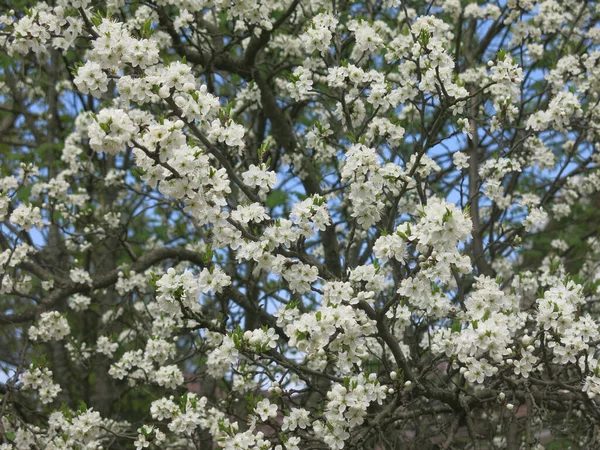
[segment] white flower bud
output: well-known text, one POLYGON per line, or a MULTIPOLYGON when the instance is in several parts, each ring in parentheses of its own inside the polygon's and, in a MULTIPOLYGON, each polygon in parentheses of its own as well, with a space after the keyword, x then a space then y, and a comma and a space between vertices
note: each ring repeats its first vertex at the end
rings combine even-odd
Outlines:
POLYGON ((169 97, 170 93, 170 90, 168 86, 163 86, 159 89, 158 93, 159 97, 164 98, 162 99, 169 97))

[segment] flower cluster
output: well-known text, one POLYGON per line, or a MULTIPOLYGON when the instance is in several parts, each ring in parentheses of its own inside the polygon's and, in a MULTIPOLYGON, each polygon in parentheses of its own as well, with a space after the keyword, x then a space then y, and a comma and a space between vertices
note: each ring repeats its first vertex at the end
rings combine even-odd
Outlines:
POLYGON ((332 35, 338 23, 337 19, 331 15, 321 13, 313 17, 310 24, 301 38, 305 49, 309 54, 316 50, 323 54, 327 53, 332 39, 332 35))
POLYGON ((36 390, 40 397, 40 401, 44 404, 52 402, 62 390, 58 384, 53 383, 52 373, 49 369, 37 367, 32 364, 29 368, 23 375, 21 381, 24 389, 29 389, 36 390))
POLYGON ((61 340, 70 334, 71 331, 66 317, 57 311, 51 311, 40 314, 40 317, 35 326, 30 326, 28 333, 30 339, 34 341, 41 340, 39 341, 46 342, 52 340, 61 340))
POLYGON ((116 154, 124 150, 138 129, 132 120, 124 110, 108 108, 102 110, 88 126, 88 134, 90 141, 90 145, 96 152, 106 152, 110 154, 116 154))
POLYGON ((14 224, 18 226, 27 231, 34 227, 39 227, 43 226, 43 222, 40 209, 39 207, 34 207, 30 205, 20 204, 12 213, 10 216, 10 221, 14 224))
POLYGON ((7 53, 0 79, 3 175, 0 179, 0 325, 8 380, 0 383, 3 400, 0 450, 36 448, 206 448, 279 450, 365 448, 454 446, 467 431, 474 446, 507 447, 509 438, 530 447, 538 436, 531 428, 568 435, 569 445, 596 449, 600 386, 598 310, 600 241, 593 232, 595 197, 600 190, 600 111, 600 34, 593 6, 553 0, 382 2, 215 1, 165 0, 143 4, 114 0, 58 0, 0 14, 0 42, 7 53), (93 407, 71 408, 83 396, 93 407))

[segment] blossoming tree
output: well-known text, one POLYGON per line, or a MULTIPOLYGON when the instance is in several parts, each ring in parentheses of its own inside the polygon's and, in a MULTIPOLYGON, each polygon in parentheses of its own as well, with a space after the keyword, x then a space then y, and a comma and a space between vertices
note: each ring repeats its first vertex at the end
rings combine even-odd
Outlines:
POLYGON ((431 1, 223 0, 57 0, 46 3, 3 2, 0 20, 0 171, 0 449, 244 449, 541 448, 547 444, 598 448, 600 375, 597 295, 600 246, 595 230, 574 240, 567 225, 573 210, 599 190, 600 134, 600 5, 584 0, 431 1), (566 223, 536 265, 526 255, 551 221, 566 223))

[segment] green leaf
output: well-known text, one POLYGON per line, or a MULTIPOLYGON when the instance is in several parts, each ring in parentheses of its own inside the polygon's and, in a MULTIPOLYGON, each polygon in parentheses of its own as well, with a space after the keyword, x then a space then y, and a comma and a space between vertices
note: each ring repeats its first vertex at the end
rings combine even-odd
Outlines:
POLYGON ((144 22, 141 32, 143 38, 148 38, 150 37, 152 33, 152 27, 151 29, 152 24, 152 20, 148 19, 144 22))
POLYGON ((262 161, 263 157, 269 150, 271 144, 270 141, 267 141, 263 143, 258 150, 258 157, 259 161, 262 161))
POLYGON ((32 185, 23 185, 25 186, 21 186, 17 192, 17 198, 22 202, 28 202, 31 198, 32 185))
POLYGON ((443 223, 447 223, 452 217, 452 213, 447 207, 443 217, 443 223))
POLYGON ((286 205, 288 199, 288 195, 286 192, 279 190, 273 190, 268 196, 265 203, 268 208, 274 208, 278 206, 286 205))
POLYGON ((548 450, 566 450, 572 448, 573 448, 574 442, 568 439, 557 439, 547 444, 545 448, 548 450))
POLYGON ((460 320, 458 319, 454 319, 452 322, 451 328, 451 332, 453 333, 457 333, 461 331, 462 330, 462 326, 460 320))
POLYGON ((211 247, 207 245, 205 253, 202 255, 202 259, 204 263, 205 264, 209 264, 212 260, 214 253, 211 247))

